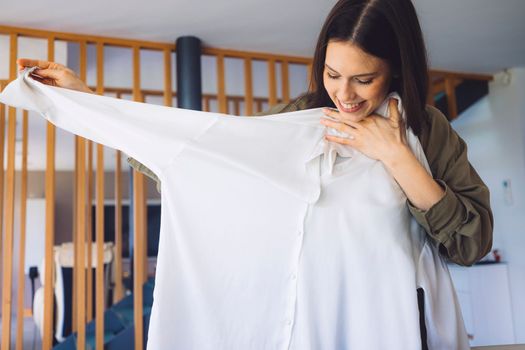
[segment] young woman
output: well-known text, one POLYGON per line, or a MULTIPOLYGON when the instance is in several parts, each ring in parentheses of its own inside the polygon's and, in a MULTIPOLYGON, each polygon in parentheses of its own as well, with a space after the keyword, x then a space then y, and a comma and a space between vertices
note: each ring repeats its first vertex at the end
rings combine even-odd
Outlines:
POLYGON ((330 141, 348 145, 383 163, 407 195, 410 211, 419 223, 438 244, 443 255, 459 265, 472 265, 491 250, 493 222, 488 190, 468 160, 466 144, 451 127, 446 118, 435 108, 426 105, 429 78, 425 47, 422 34, 415 10, 410 0, 339 0, 329 14, 319 36, 314 55, 311 84, 312 91, 288 105, 278 105, 266 113, 271 114, 316 107, 332 107, 324 112, 339 122, 325 120, 324 124, 349 134, 349 138, 327 137, 330 141), (400 94, 407 117, 406 124, 419 138, 430 166, 432 177, 427 173, 408 148, 401 135, 405 125, 377 116, 372 113, 392 90, 400 94))
MULTIPOLYGON (((428 76, 425 46, 415 10, 410 0, 340 0, 329 14, 320 33, 314 56, 310 91, 287 106, 277 106, 268 112, 272 114, 319 107, 332 107, 324 110, 328 118, 321 120, 323 125, 343 132, 347 137, 325 136, 328 141, 349 146, 370 158, 380 161, 405 194, 410 212, 436 245, 443 256, 461 265, 472 265, 491 249, 493 220, 489 204, 489 192, 467 159, 466 145, 453 130, 444 116, 434 108, 425 105, 428 91, 428 76), (373 114, 390 92, 397 92, 402 99, 406 120, 401 117, 393 100, 390 104, 390 119, 373 114), (424 168, 408 145, 405 137, 407 127, 418 137, 430 167, 431 175, 424 168)), ((35 78, 47 84, 88 92, 87 86, 77 78, 71 70, 55 63, 20 59, 20 68, 35 66, 40 67, 35 78)), ((422 347, 426 348, 425 323, 421 322, 422 347)), ((432 349, 439 343, 439 334, 434 334, 432 349)), ((132 160, 132 164, 147 172, 145 167, 132 160)), ((376 336, 381 338, 381 328, 376 336)), ((422 321, 424 311, 420 309, 422 321)))

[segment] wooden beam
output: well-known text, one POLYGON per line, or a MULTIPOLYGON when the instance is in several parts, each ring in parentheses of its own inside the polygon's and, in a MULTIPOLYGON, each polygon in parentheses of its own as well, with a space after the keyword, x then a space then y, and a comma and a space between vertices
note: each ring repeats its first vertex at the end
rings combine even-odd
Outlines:
POLYGON ((122 231, 122 192, 121 188, 122 184, 121 157, 121 151, 117 150, 116 153, 115 176, 115 248, 115 287, 113 300, 116 302, 123 298, 124 294, 122 264, 122 248, 123 244, 122 231))
POLYGON ((53 36, 56 40, 60 40, 72 42, 78 42, 85 41, 89 43, 101 43, 108 46, 125 47, 130 47, 136 45, 146 49, 155 50, 163 50, 167 48, 174 50, 176 45, 172 43, 163 43, 147 41, 118 38, 93 35, 87 35, 71 33, 47 31, 43 30, 27 28, 4 26, 0 25, 0 33, 5 34, 9 34, 14 33, 23 37, 42 38, 46 38, 53 36))
POLYGON ((244 59, 245 58, 250 58, 256 60, 263 60, 261 61, 273 60, 277 61, 283 59, 291 63, 304 64, 309 64, 313 59, 309 57, 291 56, 275 54, 258 52, 250 51, 243 51, 227 49, 218 48, 204 47, 202 51, 202 55, 222 55, 223 57, 244 59))
MULTIPOLYGON (((77 254, 76 259, 77 264, 76 275, 72 277, 77 278, 77 295, 76 300, 78 304, 76 308, 77 314, 77 349, 85 349, 86 339, 85 331, 86 325, 86 230, 85 232, 86 224, 86 198, 85 200, 86 188, 85 177, 86 173, 85 164, 86 144, 84 138, 78 138, 78 150, 77 154, 78 160, 77 191, 77 202, 76 206, 77 212, 77 224, 75 229, 77 246, 77 254)), ((91 269, 87 269, 89 274, 91 269)))
POLYGON ((307 73, 307 77, 308 89, 309 91, 313 91, 315 88, 313 83, 312 74, 312 63, 308 63, 307 65, 306 63, 307 73))
MULTIPOLYGON (((93 319, 93 288, 92 259, 92 243, 93 239, 92 234, 91 212, 92 188, 92 142, 88 140, 83 141, 87 144, 83 147, 88 148, 88 164, 87 183, 84 181, 82 186, 88 187, 84 189, 85 193, 85 201, 83 205, 84 207, 86 226, 85 224, 86 247, 87 262, 86 287, 86 321, 89 322, 93 319)), ((79 63, 80 79, 85 82, 87 81, 87 42, 81 41, 79 48, 79 63)))
MULTIPOLYGON (((434 81, 430 87, 430 91, 435 95, 441 92, 446 93, 446 83, 444 78, 442 78, 434 81)), ((461 84, 464 81, 456 78, 450 78, 451 81, 454 86, 454 88, 461 84)))
POLYGON ((289 103, 290 99, 290 86, 289 79, 290 81, 289 74, 289 66, 287 61, 282 61, 281 66, 281 74, 282 96, 282 102, 287 103, 289 103))
MULTIPOLYGON (((13 248, 14 220, 15 173, 16 121, 16 109, 9 106, 8 113, 8 129, 7 152, 6 188, 5 209, 5 227, 3 248, 2 299, 2 329, 1 350, 10 350, 11 332, 12 289, 13 248)), ((18 37, 14 34, 10 34, 10 78, 15 80, 16 74, 16 60, 18 48, 18 37)))
MULTIPOLYGON (((143 223, 141 219, 141 203, 143 203, 143 198, 142 196, 144 184, 144 178, 142 173, 134 171, 133 179, 134 209, 134 251, 133 256, 134 284, 133 288, 134 292, 134 311, 135 333, 134 331, 135 350, 143 350, 143 297, 142 280, 143 276, 142 249, 143 223)), ((142 102, 142 97, 140 90, 140 48, 136 45, 133 49, 133 96, 135 101, 142 102)))
POLYGON ((78 222, 78 198, 79 176, 79 137, 75 135, 75 166, 74 170, 73 203, 73 222, 72 237, 74 254, 73 265, 73 293, 72 298, 73 302, 72 307, 72 331, 76 333, 77 327, 77 308, 78 284, 77 286, 78 278, 79 261, 78 258, 78 236, 77 232, 78 222))
POLYGON ((151 180, 147 179, 149 178, 144 177, 142 192, 142 200, 140 204, 142 209, 141 213, 142 229, 142 237, 141 241, 142 245, 142 263, 144 267, 142 278, 142 285, 146 282, 148 278, 148 258, 147 254, 148 248, 147 213, 147 191, 146 182, 151 180))
MULTIPOLYGON (((1 166, 0 169, 0 262, 4 261, 3 260, 3 234, 4 212, 4 166, 1 166)), ((6 106, 0 103, 0 164, 4 164, 5 142, 5 138, 6 106)), ((3 272, 0 264, 0 281, 2 281, 2 274, 3 272)), ((3 90, 3 84, 0 84, 0 91, 3 90)), ((1 299, 2 288, 0 288, 0 301, 1 299)), ((0 346, 1 348, 1 341, 0 346)))
POLYGON ((234 108, 234 115, 240 116, 240 102, 238 100, 234 100, 233 102, 234 108))
POLYGON ((20 204, 20 222, 19 245, 18 279, 17 304, 17 325, 16 346, 16 350, 23 350, 24 346, 23 330, 24 322, 24 304, 25 274, 24 267, 25 269, 26 227, 27 199, 27 165, 28 143, 28 111, 24 110, 22 118, 22 158, 21 181, 20 204))
POLYGON ((244 58, 244 84, 245 94, 244 98, 245 106, 245 115, 249 116, 253 115, 253 90, 252 67, 252 62, 251 58, 244 58))
POLYGON ((87 255, 87 265, 89 273, 87 274, 86 283, 87 293, 86 291, 87 301, 86 306, 87 310, 86 317, 88 322, 92 321, 93 317, 93 276, 92 269, 93 263, 92 259, 93 237, 92 211, 93 195, 93 142, 89 140, 86 140, 87 144, 87 183, 86 206, 86 233, 87 255))
POLYGON ((438 77, 440 76, 446 78, 452 78, 470 80, 478 80, 489 81, 493 80, 493 76, 486 74, 480 74, 464 72, 458 72, 443 70, 431 69, 428 74, 432 77, 438 77))
POLYGON ((275 64, 275 60, 271 59, 268 62, 268 74, 269 96, 269 103, 270 107, 276 104, 277 104, 277 87, 276 83, 275 64))
POLYGON ((172 80, 172 71, 171 50, 166 48, 164 51, 164 106, 173 106, 172 80))
MULTIPOLYGON (((55 227, 55 157, 56 133, 54 125, 47 121, 46 142, 46 147, 47 151, 46 158, 45 191, 46 205, 45 253, 44 290, 44 330, 42 348, 46 350, 52 348, 54 318, 53 317, 54 295, 53 287, 54 261, 53 251, 54 247, 55 227)), ((48 61, 54 62, 55 51, 54 49, 55 37, 48 37, 48 61)))
POLYGON ((105 306, 104 291, 104 206, 104 146, 100 144, 97 144, 97 167, 96 196, 97 200, 96 211, 96 281, 96 311, 95 315, 96 341, 96 349, 103 349, 104 345, 104 310, 105 306))
MULTIPOLYGON (((97 143, 97 169, 96 196, 97 200, 96 211, 96 251, 97 255, 96 274, 96 291, 95 336, 96 349, 103 349, 104 345, 104 309, 105 305, 104 294, 104 265, 103 261, 104 245, 104 146, 97 143)), ((97 43, 97 94, 103 95, 104 91, 104 45, 101 43, 97 43)))
POLYGON ((217 90, 219 113, 228 113, 228 109, 226 97, 225 84, 225 74, 224 55, 217 55, 216 57, 217 81, 217 90))

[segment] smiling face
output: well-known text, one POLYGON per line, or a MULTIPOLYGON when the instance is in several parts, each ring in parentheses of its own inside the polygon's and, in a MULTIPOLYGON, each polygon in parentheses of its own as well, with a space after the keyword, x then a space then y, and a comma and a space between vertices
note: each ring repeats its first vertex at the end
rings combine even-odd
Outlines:
POLYGON ((386 61, 365 52, 356 45, 348 41, 329 41, 327 46, 323 78, 324 87, 339 111, 342 119, 357 122, 368 116, 382 103, 388 92, 391 80, 390 67, 386 61))

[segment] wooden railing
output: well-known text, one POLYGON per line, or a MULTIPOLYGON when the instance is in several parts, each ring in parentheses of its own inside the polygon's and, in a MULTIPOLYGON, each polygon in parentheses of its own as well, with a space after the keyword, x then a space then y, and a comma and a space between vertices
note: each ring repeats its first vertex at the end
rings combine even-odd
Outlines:
MULTIPOLYGON (((0 90, 17 75, 16 62, 19 37, 47 39, 47 59, 53 61, 55 57, 55 44, 58 40, 79 45, 79 76, 86 82, 87 44, 96 45, 96 84, 91 88, 98 94, 130 95, 136 101, 144 101, 147 96, 162 96, 164 105, 171 106, 176 93, 172 88, 172 52, 177 52, 174 44, 54 32, 14 27, 0 26, 0 34, 8 35, 10 42, 9 65, 9 79, 0 83, 0 90), (104 48, 112 46, 132 49, 132 88, 119 88, 106 86, 104 79, 104 48), (164 90, 141 89, 140 77, 140 50, 155 50, 163 53, 164 90)), ((103 349, 104 337, 104 288, 103 273, 104 213, 104 150, 102 145, 98 145, 79 137, 75 137, 75 176, 73 236, 75 256, 73 272, 73 330, 77 332, 77 349, 85 349, 86 339, 86 323, 93 319, 92 308, 96 304, 96 349, 103 349), (86 265, 92 269, 92 246, 91 208, 94 180, 96 186, 96 215, 95 240, 97 249, 95 278, 96 290, 94 300, 92 293, 93 280, 91 273, 86 273, 86 265), (93 150, 96 154, 96 178, 93 178, 93 150)), ((240 115, 251 115, 261 110, 266 102, 270 105, 290 101, 290 87, 289 64, 297 64, 306 66, 307 75, 311 73, 311 58, 209 48, 203 48, 203 54, 216 57, 217 83, 217 94, 203 94, 203 110, 210 110, 210 101, 217 101, 219 112, 240 115), (243 59, 244 95, 226 95, 225 62, 227 58, 243 59), (267 61, 268 96, 253 96, 253 86, 252 65, 254 61, 267 61), (276 63, 281 64, 281 97, 277 96, 276 63), (233 105, 233 110, 229 110, 230 101, 233 105), (239 106, 244 102, 244 112, 239 106)), ((24 248, 27 192, 28 114, 24 111, 22 127, 22 165, 20 213, 19 252, 13 255, 14 222, 16 109, 0 105, 0 164, 4 163, 4 153, 7 153, 7 168, 0 168, 0 227, 4 227, 4 240, 0 239, 0 253, 2 257, 2 331, 1 350, 9 350, 11 345, 13 260, 18 257, 18 287, 16 349, 23 349, 24 287, 24 261, 26 252, 24 248), (5 149, 4 128, 7 113, 7 148, 5 149)), ((55 243, 55 127, 48 122, 47 131, 45 190, 46 204, 44 294, 44 333, 42 341, 42 349, 51 349, 53 338, 53 247, 55 243)), ((134 295, 135 349, 143 349, 143 300, 142 287, 147 277, 146 194, 144 175, 135 171, 133 175, 134 227, 133 237, 135 248, 133 263, 134 279, 133 291, 134 295)), ((122 283, 122 170, 120 166, 121 152, 116 150, 115 157, 115 276, 114 300, 118 302, 124 295, 124 287, 122 283)), ((454 101, 453 85, 466 78, 490 79, 486 76, 467 76, 463 74, 444 72, 433 72, 431 92, 444 90, 449 98, 454 101)), ((456 115, 452 105, 450 115, 456 115)))

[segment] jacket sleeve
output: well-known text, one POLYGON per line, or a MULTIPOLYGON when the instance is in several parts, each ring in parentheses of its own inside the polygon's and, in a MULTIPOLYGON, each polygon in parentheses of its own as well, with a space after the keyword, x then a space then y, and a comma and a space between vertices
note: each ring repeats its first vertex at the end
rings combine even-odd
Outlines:
POLYGON ((470 266, 479 260, 491 250, 492 244, 493 218, 490 206, 489 190, 467 159, 467 145, 452 128, 445 116, 436 108, 428 106, 429 124, 423 130, 420 140, 431 169, 432 175, 445 191, 444 197, 427 211, 420 210, 408 202, 409 209, 418 222, 438 245, 440 253, 459 265, 470 266))

